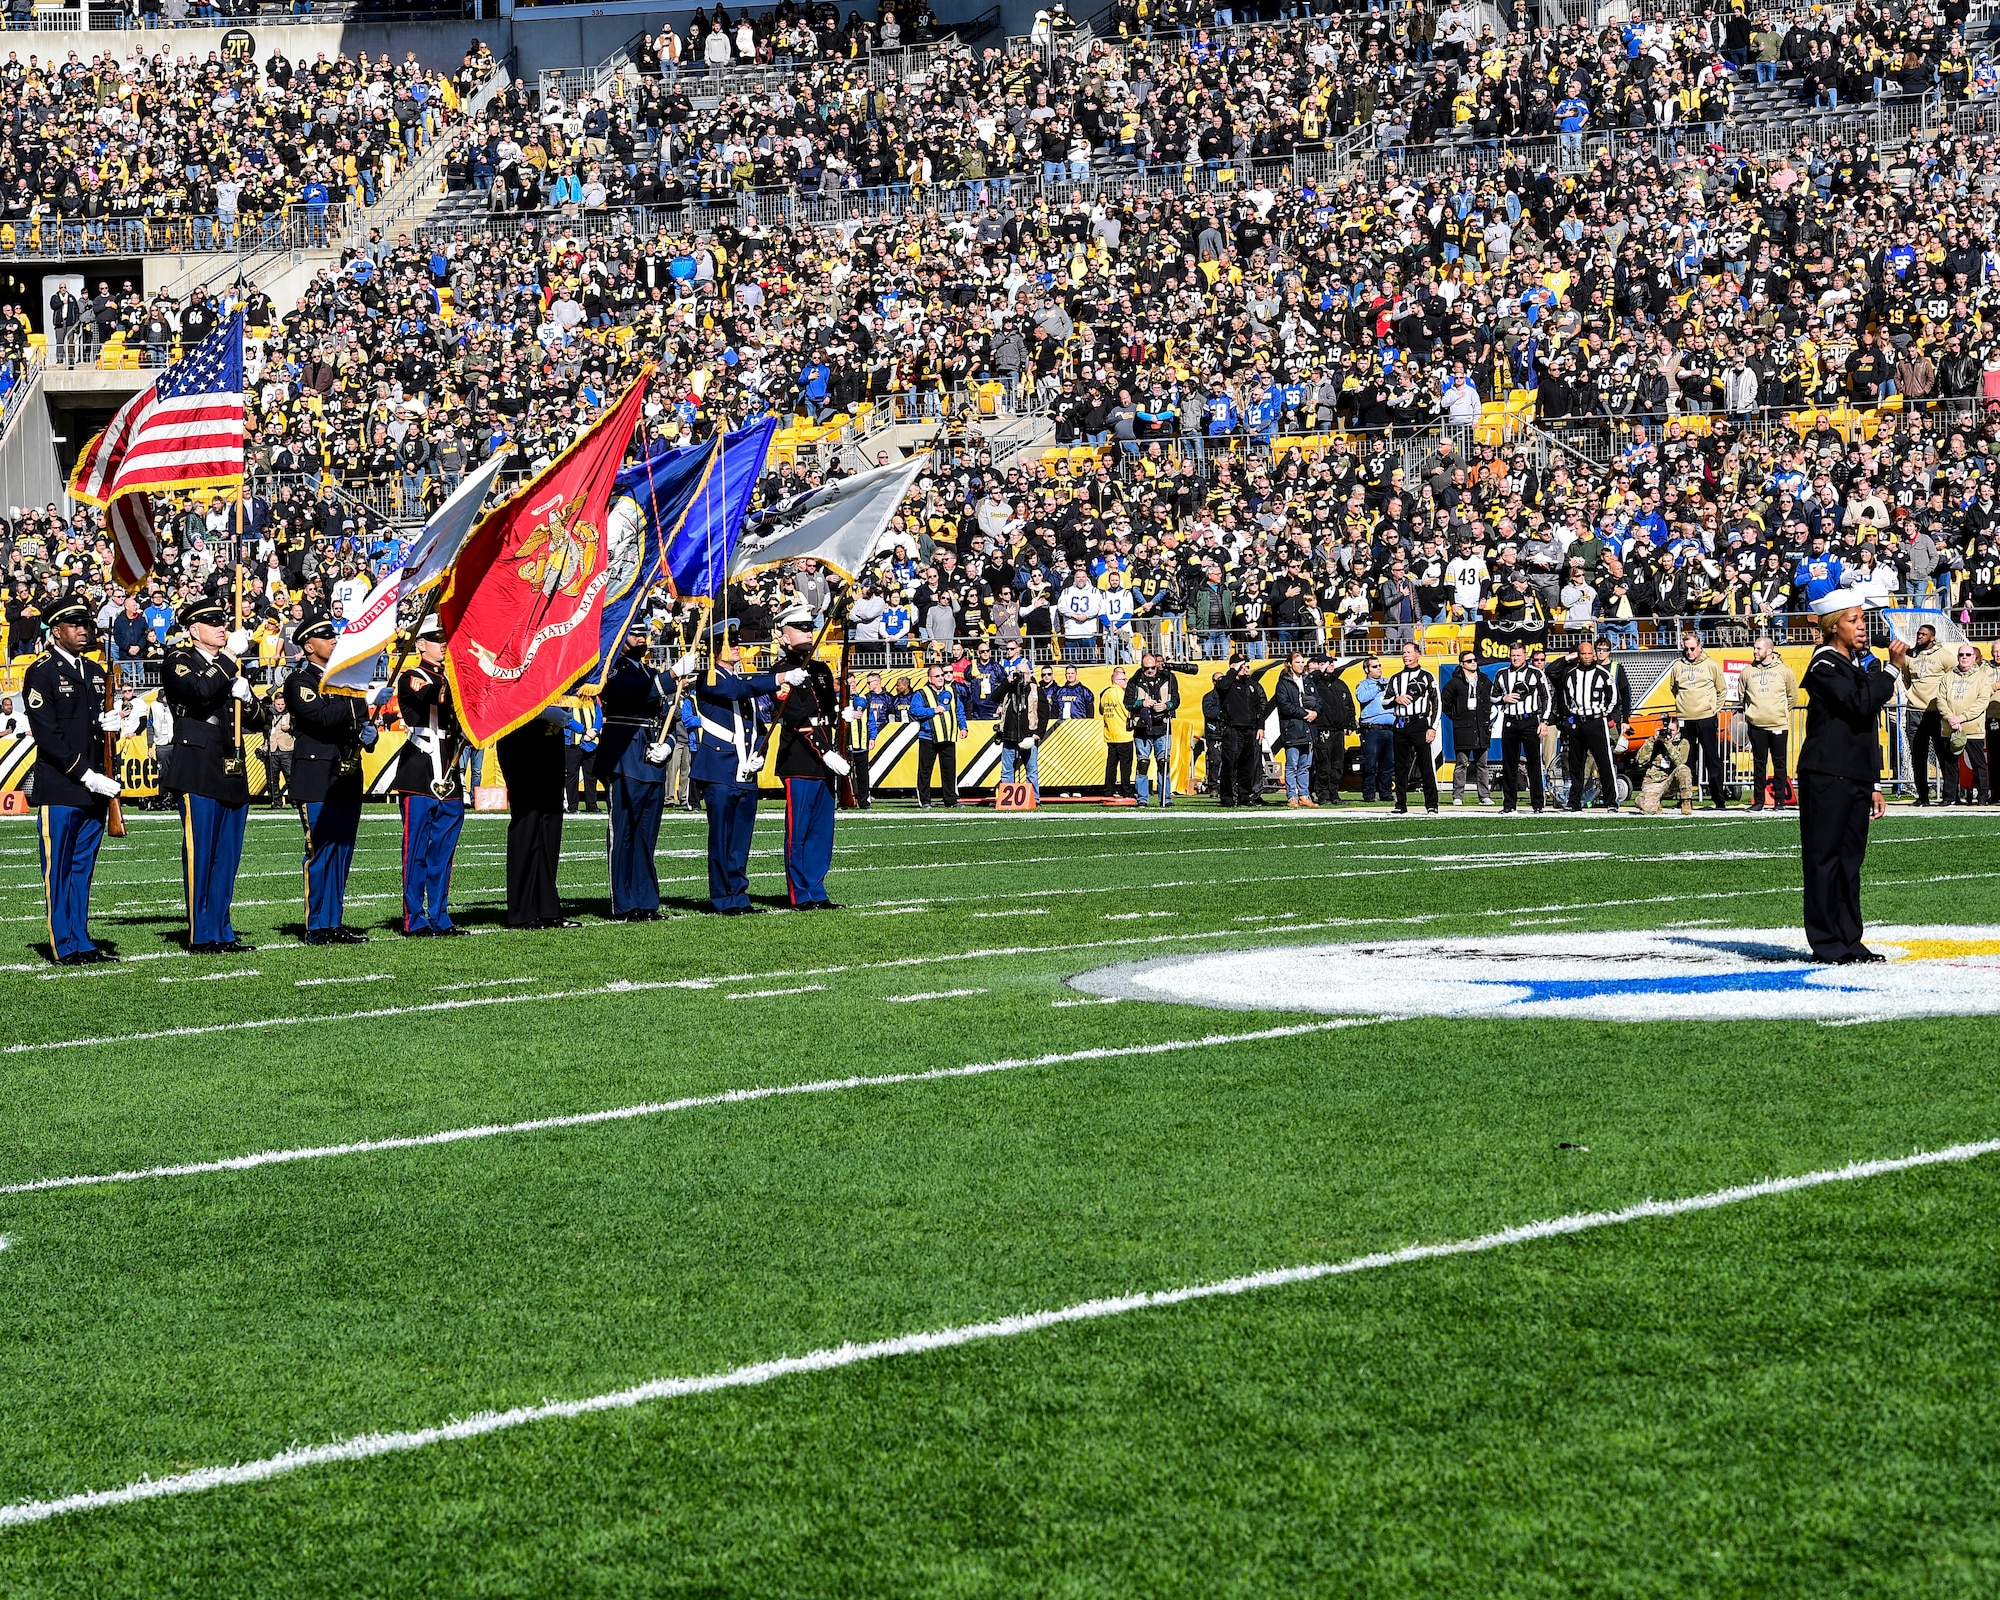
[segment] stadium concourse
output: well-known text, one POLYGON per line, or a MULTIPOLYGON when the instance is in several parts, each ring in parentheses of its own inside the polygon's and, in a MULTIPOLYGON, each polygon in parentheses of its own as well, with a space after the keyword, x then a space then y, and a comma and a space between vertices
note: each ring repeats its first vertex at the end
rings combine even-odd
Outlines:
POLYGON ((234 55, 179 27, 1 66, 0 253, 85 274, 0 318, 0 360, 19 395, 177 361, 244 312, 248 483, 155 496, 157 559, 127 585, 98 512, 1 500, 7 631, 0 690, 0 1350, 0 1585, 25 1594, 1926 1594, 1994 1591, 2000 925, 1989 744, 2000 724, 2000 342, 1990 317, 2000 191, 1987 21, 1961 3, 1670 9, 1596 30, 1552 7, 1259 12, 1143 0, 1005 42, 958 38, 929 9, 710 11, 636 37, 615 68, 523 79, 482 44, 453 64, 234 55), (642 718, 578 699, 527 770, 505 750, 433 766, 440 638, 417 613, 336 732, 296 689, 477 468, 502 460, 496 506, 652 374, 634 453, 776 425, 755 511, 904 457, 913 486, 858 569, 748 559, 713 601, 656 591, 637 618, 642 718), (1886 649, 1864 904, 1875 963, 1816 962, 1803 934, 1797 772, 1818 614, 1847 598, 1886 649), (45 683, 95 683, 69 637, 103 651, 125 832, 98 855, 86 962, 53 884, 45 683), (834 813, 824 915, 722 917, 712 830, 680 809, 731 790, 755 910, 797 908, 796 730, 749 748, 823 665, 844 671, 824 728, 856 801, 834 813), (620 902, 632 859, 592 771, 616 738, 665 772, 654 916, 620 902), (195 823, 224 809, 190 747, 252 797, 219 938, 196 934, 195 823), (409 916, 411 798, 469 798, 425 928, 409 916), (144 244, 222 263, 198 293, 114 294, 89 268, 144 244), (321 899, 333 770, 363 794, 331 919, 321 899), (515 854, 528 831, 556 903, 523 920, 515 854), (773 695, 729 688, 725 618, 773 695))

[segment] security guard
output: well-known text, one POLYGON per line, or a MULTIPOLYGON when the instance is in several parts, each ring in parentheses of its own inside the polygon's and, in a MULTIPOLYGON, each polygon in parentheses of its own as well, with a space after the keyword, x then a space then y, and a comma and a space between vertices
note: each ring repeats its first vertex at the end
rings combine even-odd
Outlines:
POLYGON ((404 828, 403 865, 404 914, 401 927, 407 937, 463 936, 469 931, 452 923, 447 906, 454 854, 466 816, 459 756, 464 742, 444 667, 445 637, 440 619, 433 612, 419 627, 417 638, 418 663, 399 675, 396 685, 398 709, 410 736, 399 753, 391 788, 399 794, 404 828))
POLYGON ((292 634, 305 656, 283 685, 283 704, 290 718, 294 741, 291 795, 298 805, 305 835, 306 945, 365 943, 368 936, 343 926, 344 894, 359 828, 363 797, 361 750, 374 747, 378 735, 368 720, 366 702, 355 696, 323 691, 323 673, 340 631, 332 621, 323 619, 301 623, 292 634))
POLYGON ((163 658, 161 695, 173 717, 174 737, 160 774, 161 787, 178 793, 183 829, 183 873, 189 925, 188 946, 196 954, 241 954, 256 947, 236 937, 230 913, 236 875, 240 865, 249 798, 245 759, 235 736, 237 710, 245 733, 268 726, 268 708, 255 695, 238 662, 225 652, 230 612, 218 601, 204 599, 181 615, 191 642, 170 649, 163 658))
POLYGON ((655 855, 665 801, 666 764, 674 748, 664 729, 669 703, 657 674, 646 664, 647 634, 643 622, 628 631, 623 656, 605 679, 599 698, 603 722, 592 759, 592 774, 608 793, 609 825, 607 835, 611 913, 615 920, 658 921, 660 900, 655 855))
MULTIPOLYGON (((778 674, 742 674, 740 648, 733 640, 734 619, 712 629, 714 669, 712 682, 693 681, 689 690, 697 718, 691 775, 700 787, 708 821, 708 856, 711 908, 719 915, 742 915, 762 911, 749 898, 748 859, 759 797, 757 773, 762 769, 767 728, 758 710, 758 696, 774 694, 781 685, 778 674)), ((686 655, 674 665, 674 675, 686 684, 695 679, 700 663, 686 655)), ((804 673, 796 669, 785 677, 803 684, 804 673)))
MULTIPOLYGON (((1860 883, 1870 821, 1884 815, 1878 718, 1895 695, 1895 679, 1866 648, 1866 613, 1848 592, 1835 589, 1812 601, 1812 611, 1823 640, 1808 665, 1802 686, 1807 696, 1807 727, 1798 763, 1799 818, 1803 864, 1804 927, 1815 961, 1831 964, 1878 962, 1885 958, 1863 946, 1860 883)), ((1910 650, 1897 639, 1888 646, 1892 666, 1902 672, 1910 650)))
POLYGON ((780 731, 776 770, 786 789, 786 865, 790 901, 795 910, 838 910, 827 895, 825 878, 832 859, 837 781, 852 771, 834 743, 839 709, 837 687, 831 670, 813 655, 813 614, 801 600, 776 619, 787 667, 781 672, 780 731))
POLYGON ((1670 712, 1663 718, 1659 731, 1645 741, 1637 753, 1637 762, 1641 777, 1641 790, 1638 800, 1638 810, 1648 815, 1658 815, 1665 799, 1677 799, 1682 815, 1692 815, 1696 786, 1690 766, 1694 743, 1685 735, 1680 717, 1670 712))
POLYGON ((32 795, 41 812, 39 840, 52 961, 65 965, 88 965, 117 959, 90 939, 87 924, 92 873, 105 830, 109 799, 120 794, 121 783, 103 769, 103 733, 122 726, 120 713, 104 710, 106 670, 81 656, 90 635, 91 613, 85 600, 74 598, 56 602, 43 616, 51 646, 29 666, 21 679, 26 716, 36 750, 32 795))

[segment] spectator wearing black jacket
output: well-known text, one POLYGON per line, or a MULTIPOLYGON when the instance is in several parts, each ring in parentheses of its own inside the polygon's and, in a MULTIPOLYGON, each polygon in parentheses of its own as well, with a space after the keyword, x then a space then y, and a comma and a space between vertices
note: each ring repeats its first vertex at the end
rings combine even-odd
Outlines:
POLYGON ((1313 725, 1315 738, 1311 780, 1311 799, 1320 804, 1340 804, 1344 774, 1346 737, 1358 725, 1355 698, 1330 657, 1315 657, 1310 668, 1319 702, 1319 718, 1313 725))
POLYGON ((1288 808, 1317 808, 1311 796, 1310 775, 1316 747, 1316 725, 1320 717, 1319 685, 1322 680, 1309 673, 1305 652, 1294 648, 1278 680, 1273 698, 1279 718, 1279 745, 1283 752, 1286 801, 1288 808))
POLYGON ((1142 656, 1141 667, 1125 688, 1124 702, 1135 746, 1134 765, 1137 802, 1143 808, 1149 799, 1149 769, 1157 768, 1161 808, 1172 806, 1171 748, 1171 724, 1181 702, 1177 676, 1165 668, 1159 656, 1149 651, 1142 656))
POLYGON ((1468 650, 1459 657, 1459 670, 1444 684, 1441 694, 1443 713, 1452 725, 1455 751, 1451 803, 1462 807, 1468 773, 1474 778, 1477 802, 1481 807, 1491 804, 1491 782, 1489 764, 1492 703, 1491 680, 1480 670, 1476 655, 1468 650))
POLYGON ((1265 804, 1259 792, 1262 776, 1262 730, 1271 706, 1266 692, 1256 676, 1256 664, 1237 658, 1218 678, 1216 685, 1224 721, 1220 797, 1221 806, 1265 804))

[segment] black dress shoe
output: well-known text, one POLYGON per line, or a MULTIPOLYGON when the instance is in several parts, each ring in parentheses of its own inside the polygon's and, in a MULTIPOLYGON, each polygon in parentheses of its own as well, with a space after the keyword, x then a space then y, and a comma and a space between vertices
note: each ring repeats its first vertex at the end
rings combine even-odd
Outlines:
POLYGON ((656 909, 638 910, 626 914, 625 920, 632 922, 654 922, 662 920, 662 913, 656 909))
POLYGON ((233 939, 213 947, 214 952, 235 955, 253 953, 258 947, 254 944, 238 939, 233 939))
POLYGON ((206 955, 219 953, 222 947, 218 944, 213 942, 206 942, 202 943, 192 943, 187 946, 188 953, 195 955, 206 955))
POLYGON ((404 938, 428 938, 437 936, 440 931, 429 927, 420 927, 418 928, 406 928, 401 931, 404 938))
POLYGON ((579 928, 582 924, 574 918, 555 918, 545 919, 538 924, 539 927, 547 929, 570 928, 579 928))
POLYGON ((364 944, 370 942, 369 936, 354 929, 343 926, 330 931, 331 941, 340 944, 364 944))
POLYGON ((1885 963, 1888 958, 1864 947, 1859 947, 1844 958, 1840 964, 1868 964, 1885 963))
POLYGON ((836 911, 845 909, 844 905, 827 900, 813 902, 801 909, 810 909, 816 911, 836 911))
POLYGON ((429 930, 433 937, 462 937, 471 935, 471 930, 461 926, 454 925, 446 928, 436 928, 429 930))
MULTIPOLYGON (((333 940, 330 932, 326 930, 307 930, 301 937, 300 941, 303 945, 312 946, 319 946, 331 944, 333 940)), ((223 948, 217 945, 216 949, 223 948)))

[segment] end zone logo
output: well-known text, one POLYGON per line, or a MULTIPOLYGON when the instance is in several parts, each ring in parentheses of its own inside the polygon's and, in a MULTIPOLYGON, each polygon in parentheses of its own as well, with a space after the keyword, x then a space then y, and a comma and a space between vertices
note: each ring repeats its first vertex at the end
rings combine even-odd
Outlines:
POLYGON ((1703 1020, 1854 1020, 1938 1015, 2000 1014, 2000 927, 1871 927, 1867 943, 1889 960, 1873 966, 1824 967, 1811 963, 1801 934, 1791 930, 1713 930, 1618 932, 1348 943, 1170 957, 1100 969, 1071 979, 1071 987, 1096 995, 1227 1008, 1354 1014, 1548 1018, 1612 1021, 1703 1020))

